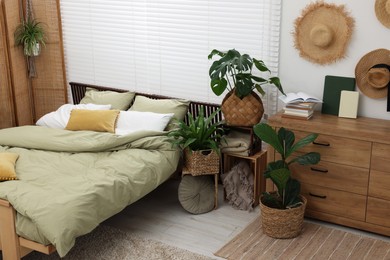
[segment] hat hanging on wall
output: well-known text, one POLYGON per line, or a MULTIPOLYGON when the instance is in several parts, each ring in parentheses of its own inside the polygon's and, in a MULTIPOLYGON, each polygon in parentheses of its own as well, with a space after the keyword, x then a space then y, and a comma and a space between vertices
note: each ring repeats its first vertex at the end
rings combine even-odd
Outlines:
POLYGON ((377 19, 382 23, 385 27, 390 28, 390 0, 376 0, 375 5, 375 11, 377 19))
POLYGON ((364 55, 359 61, 356 66, 355 71, 356 83, 361 92, 365 95, 371 98, 377 99, 386 97, 388 93, 388 87, 390 80, 390 50, 384 49, 376 49, 364 55))
POLYGON ((328 4, 320 1, 309 4, 303 11, 301 15, 295 21, 294 41, 295 47, 300 52, 300 56, 314 63, 325 64, 331 63, 345 56, 346 49, 351 37, 354 25, 354 20, 345 9, 344 5, 328 4))

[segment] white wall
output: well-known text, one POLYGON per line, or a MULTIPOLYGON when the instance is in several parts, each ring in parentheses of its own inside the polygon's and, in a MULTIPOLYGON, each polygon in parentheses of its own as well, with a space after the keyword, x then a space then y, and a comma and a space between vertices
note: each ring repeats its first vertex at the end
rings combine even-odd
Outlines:
MULTIPOLYGON (((389 49, 390 39, 390 29, 386 28, 377 20, 374 9, 375 1, 338 0, 326 1, 327 3, 344 4, 352 17, 355 19, 355 26, 351 40, 345 58, 329 65, 321 65, 307 61, 300 57, 298 50, 294 49, 293 40, 294 21, 301 13, 305 6, 314 1, 304 0, 282 1, 282 17, 281 40, 280 65, 279 76, 286 92, 292 92, 303 91, 321 98, 323 94, 324 78, 326 75, 330 75, 350 77, 355 77, 354 72, 357 63, 363 55, 375 49, 381 48, 385 48, 389 49)), ((372 99, 360 93, 359 98, 359 106, 358 115, 377 118, 390 119, 390 112, 386 112, 387 98, 379 99, 372 99)))

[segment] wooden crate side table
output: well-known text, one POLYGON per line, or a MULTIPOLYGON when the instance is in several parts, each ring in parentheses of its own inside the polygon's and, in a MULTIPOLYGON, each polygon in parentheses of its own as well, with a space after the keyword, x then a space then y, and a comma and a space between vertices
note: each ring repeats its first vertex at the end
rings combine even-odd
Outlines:
POLYGON ((223 169, 224 173, 228 172, 239 160, 248 160, 254 177, 254 204, 255 206, 259 204, 259 198, 261 193, 265 191, 265 179, 263 174, 266 168, 267 160, 267 152, 266 150, 260 151, 255 154, 251 156, 246 156, 228 153, 223 153, 223 169))

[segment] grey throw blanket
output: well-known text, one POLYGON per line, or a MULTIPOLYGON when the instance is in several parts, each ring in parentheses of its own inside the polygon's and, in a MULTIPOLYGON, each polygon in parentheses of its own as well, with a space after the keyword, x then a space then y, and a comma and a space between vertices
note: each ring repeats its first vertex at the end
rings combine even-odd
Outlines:
POLYGON ((254 200, 253 195, 253 188, 254 184, 253 178, 253 174, 247 162, 243 160, 237 164, 228 172, 221 175, 226 194, 226 197, 230 205, 237 209, 250 211, 253 210, 253 206, 254 200))

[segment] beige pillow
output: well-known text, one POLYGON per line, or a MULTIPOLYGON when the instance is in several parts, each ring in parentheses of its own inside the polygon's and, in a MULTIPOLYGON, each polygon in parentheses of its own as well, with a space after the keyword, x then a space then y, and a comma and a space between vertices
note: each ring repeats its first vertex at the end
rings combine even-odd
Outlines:
POLYGON ((0 153, 0 181, 12 180, 16 180, 18 179, 16 175, 15 168, 15 164, 19 156, 20 155, 13 153, 4 152, 0 153))
MULTIPOLYGON (((159 100, 152 99, 139 95, 137 95, 135 99, 134 103, 130 109, 130 111, 149 112, 159 113, 164 114, 174 113, 174 118, 179 120, 183 120, 187 112, 190 103, 191 102, 187 100, 173 99, 157 99, 159 100)), ((167 128, 171 129, 173 128, 172 119, 167 128)))
POLYGON ((117 119, 120 111, 118 110, 93 110, 75 109, 71 111, 70 119, 67 124, 65 129, 70 130, 87 130, 101 132, 107 132, 114 133, 117 119))
POLYGON ((101 105, 111 105, 111 109, 126 110, 129 108, 135 96, 135 92, 125 92, 121 93, 113 91, 99 91, 95 89, 91 88, 87 88, 85 95, 80 102, 80 104, 87 104, 89 103, 101 105))

